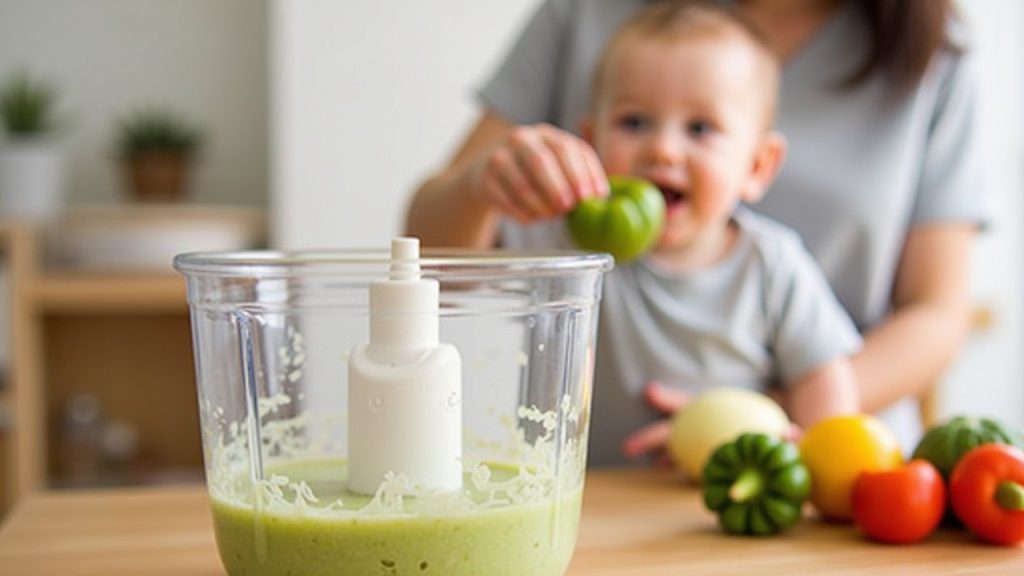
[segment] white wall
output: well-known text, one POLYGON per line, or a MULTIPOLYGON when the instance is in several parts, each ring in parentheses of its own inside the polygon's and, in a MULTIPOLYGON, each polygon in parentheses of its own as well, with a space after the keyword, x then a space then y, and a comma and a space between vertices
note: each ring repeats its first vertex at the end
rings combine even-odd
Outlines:
POLYGON ((272 225, 276 245, 284 247, 385 246, 389 238, 401 231, 405 202, 418 181, 448 158, 477 113, 472 89, 481 82, 538 0, 385 0, 373 2, 325 2, 314 0, 273 0, 272 5, 272 225))
POLYGON ((60 90, 60 103, 64 127, 63 143, 69 160, 69 196, 72 203, 116 201, 122 195, 120 175, 111 156, 116 120, 140 105, 157 104, 173 107, 205 126, 209 142, 200 164, 193 189, 196 201, 260 205, 265 201, 267 185, 267 0, 0 0, 0 80, 22 66, 52 81, 60 90))
POLYGON ((1024 3, 1001 0, 961 0, 959 4, 972 29, 972 47, 979 61, 980 120, 986 143, 986 185, 991 196, 993 223, 979 242, 974 269, 974 300, 994 312, 993 328, 974 334, 943 384, 940 411, 946 415, 966 413, 992 416, 1024 426, 1024 308, 1021 304, 1024 296, 1024 162, 1024 69, 1020 57, 1024 52, 1024 3))

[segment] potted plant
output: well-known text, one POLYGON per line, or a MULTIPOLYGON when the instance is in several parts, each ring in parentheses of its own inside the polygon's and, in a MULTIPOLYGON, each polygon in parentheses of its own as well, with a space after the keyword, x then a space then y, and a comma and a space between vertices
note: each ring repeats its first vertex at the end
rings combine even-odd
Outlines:
POLYGON ((135 199, 146 202, 172 202, 182 200, 187 194, 192 164, 201 146, 202 136, 199 128, 174 111, 162 108, 144 108, 128 116, 121 122, 117 145, 119 154, 123 163, 130 193, 135 199))
POLYGON ((55 91, 52 86, 32 76, 25 70, 16 73, 0 85, 0 123, 3 129, 3 138, 0 142, 0 215, 7 218, 37 222, 47 220, 57 215, 63 202, 64 165, 63 158, 54 138, 54 121, 55 91))

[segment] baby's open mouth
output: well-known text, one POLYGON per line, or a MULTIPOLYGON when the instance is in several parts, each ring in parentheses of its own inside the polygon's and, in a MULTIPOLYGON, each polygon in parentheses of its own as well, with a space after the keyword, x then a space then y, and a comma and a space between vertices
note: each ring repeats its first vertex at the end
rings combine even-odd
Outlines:
POLYGON ((688 195, 686 191, 681 190, 659 184, 659 188, 664 198, 667 208, 682 203, 688 199, 688 195))

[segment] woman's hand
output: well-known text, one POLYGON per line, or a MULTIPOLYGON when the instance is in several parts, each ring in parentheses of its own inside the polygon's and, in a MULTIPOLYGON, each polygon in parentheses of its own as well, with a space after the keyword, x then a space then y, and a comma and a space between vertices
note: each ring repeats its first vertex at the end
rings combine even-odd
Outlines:
POLYGON ((407 212, 406 234, 419 237, 424 246, 454 246, 486 249, 494 247, 498 241, 501 218, 508 216, 524 223, 565 214, 584 198, 608 193, 607 179, 595 151, 586 141, 568 132, 549 125, 518 126, 488 111, 480 117, 460 149, 447 167, 424 182, 413 197, 407 212))
POLYGON ((658 382, 650 382, 645 389, 645 397, 647 401, 653 408, 666 415, 664 419, 644 427, 627 437, 622 446, 623 451, 626 456, 632 458, 648 454, 656 455, 655 464, 662 467, 671 467, 671 462, 665 449, 671 432, 671 416, 691 400, 692 394, 672 389, 658 382))
POLYGON ((475 165, 473 192, 481 200, 522 223, 559 216, 569 211, 583 198, 607 194, 607 178, 594 150, 587 142, 568 132, 547 124, 512 127, 498 144, 483 153, 475 165))

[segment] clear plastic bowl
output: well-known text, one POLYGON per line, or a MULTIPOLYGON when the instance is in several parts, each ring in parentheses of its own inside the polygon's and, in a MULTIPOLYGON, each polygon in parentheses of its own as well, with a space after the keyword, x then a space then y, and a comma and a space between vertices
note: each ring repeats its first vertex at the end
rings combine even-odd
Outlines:
POLYGON ((369 285, 389 278, 392 263, 386 249, 324 252, 264 252, 190 253, 175 257, 175 267, 186 276, 191 314, 206 475, 221 561, 232 576, 290 574, 295 576, 405 574, 546 576, 565 574, 575 546, 584 478, 597 315, 603 273, 611 268, 611 257, 595 254, 426 251, 418 262, 423 277, 436 280, 440 287, 438 323, 440 342, 453 345, 461 357, 461 491, 424 489, 400 473, 387 475, 373 494, 351 492, 347 484, 347 464, 353 439, 349 438, 349 359, 354 349, 370 339, 369 285))

